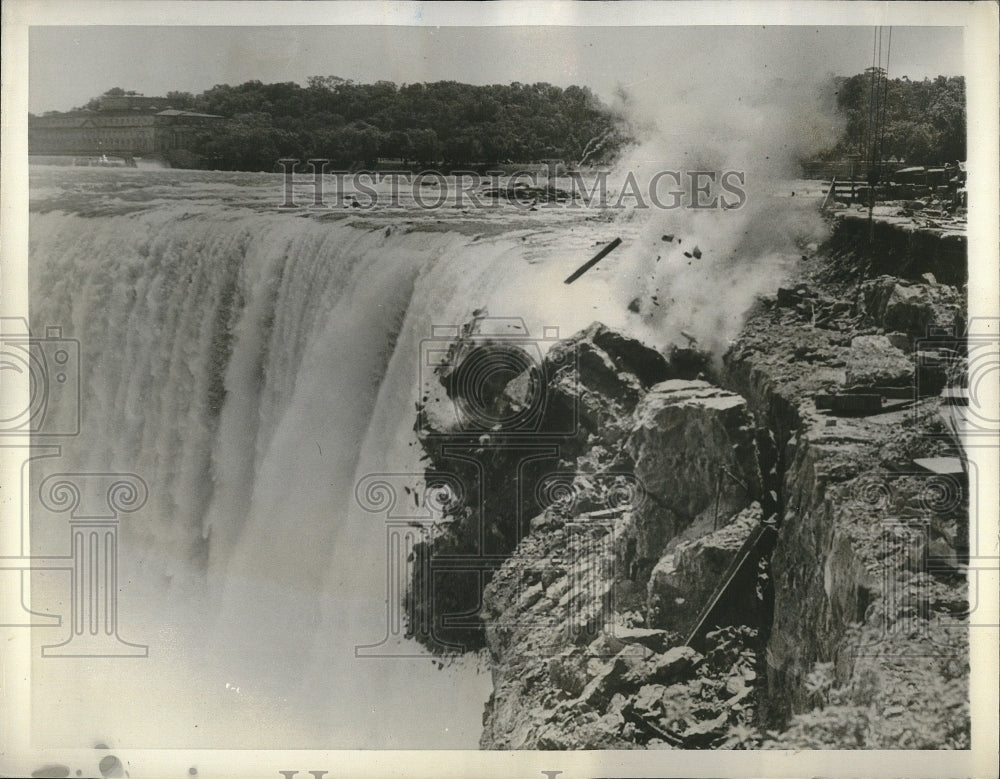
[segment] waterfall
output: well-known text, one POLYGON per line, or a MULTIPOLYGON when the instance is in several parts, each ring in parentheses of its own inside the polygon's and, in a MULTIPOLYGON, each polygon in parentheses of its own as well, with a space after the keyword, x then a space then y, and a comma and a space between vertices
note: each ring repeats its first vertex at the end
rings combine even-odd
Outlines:
MULTIPOLYGON (((441 325, 461 325, 478 308, 495 317, 521 317, 534 337, 567 336, 598 319, 661 347, 672 339, 668 329, 705 322, 719 336, 712 304, 738 323, 725 296, 675 295, 670 321, 654 311, 635 317, 628 310, 632 297, 691 287, 683 275, 718 278, 718 290, 739 284, 731 270, 756 259, 719 251, 719 265, 693 266, 661 240, 671 214, 645 219, 630 211, 609 220, 586 212, 424 212, 412 207, 395 213, 281 212, 281 178, 265 174, 67 169, 33 173, 30 233, 31 328, 37 335, 53 325, 80 344, 80 436, 60 439, 61 455, 37 461, 31 472, 34 487, 51 472, 134 472, 148 484, 149 499, 138 513, 121 518, 119 561, 119 622, 122 639, 149 644, 149 658, 38 660, 33 673, 33 734, 63 744, 67 733, 120 746, 473 748, 477 743, 490 679, 474 657, 438 668, 413 643, 392 635, 395 657, 358 657, 354 649, 385 638, 390 592, 385 518, 361 509, 354 486, 369 474, 421 474, 413 408, 420 395, 422 343, 441 325), (617 234, 626 244, 570 286, 562 280, 617 234)), ((55 554, 66 547, 66 526, 32 504, 32 552, 55 554)), ((33 604, 50 613, 64 612, 66 580, 33 575, 33 604)), ((721 219, 698 232, 707 250, 724 225, 721 219)), ((52 634, 39 629, 35 644, 52 643, 52 634)))
MULTIPOLYGON (((96 216, 56 212, 32 214, 31 275, 33 332, 55 324, 81 343, 81 435, 64 444, 59 470, 135 472, 149 485, 150 500, 136 517, 123 519, 121 528, 122 634, 150 642, 150 665, 168 653, 184 667, 224 691, 259 697, 255 722, 223 730, 231 737, 265 737, 274 725, 260 718, 299 716, 312 722, 294 726, 316 747, 384 744, 383 727, 402 716, 385 708, 412 700, 414 688, 450 687, 427 659, 355 659, 353 646, 377 640, 385 629, 384 534, 377 517, 358 517, 353 495, 356 471, 419 471, 412 433, 416 359, 394 352, 404 320, 467 315, 457 287, 488 284, 497 259, 510 247, 500 240, 476 243, 456 233, 360 228, 280 214, 243 213, 221 206, 193 215, 178 205, 135 213, 96 216), (294 703, 306 693, 316 711, 278 715, 281 702, 294 703), (461 282, 445 290, 441 267, 461 262, 461 282), (395 679, 396 691, 380 690, 371 678, 395 679), (361 706, 365 697, 383 701, 376 712, 361 706)), ((465 707, 474 709, 450 744, 474 747, 485 690, 484 676, 465 707)), ((60 532, 38 520, 34 548, 60 542, 60 532)), ((411 715, 418 725, 400 743, 414 747, 436 736, 411 715)), ((171 718, 200 707, 193 698, 170 702, 171 718)), ((99 712, 109 704, 93 686, 83 685, 99 712)), ((227 703, 231 717, 240 717, 240 703, 227 703)))
MULTIPOLYGON (((378 643, 386 634, 387 564, 385 518, 361 510, 353 496, 356 481, 371 473, 419 474, 422 469, 412 423, 419 392, 421 343, 439 325, 464 323, 475 308, 490 307, 494 315, 524 317, 532 333, 557 324, 564 336, 591 322, 610 301, 598 275, 570 291, 560 280, 595 243, 593 231, 565 232, 497 221, 479 231, 434 219, 366 221, 260 207, 262 182, 278 192, 275 177, 175 172, 62 171, 43 175, 66 179, 50 192, 43 178, 31 214, 30 275, 32 332, 55 326, 80 343, 81 435, 61 440, 61 456, 35 463, 33 485, 52 472, 135 472, 147 483, 150 497, 139 513, 121 519, 119 620, 122 639, 149 644, 149 658, 120 660, 86 658, 36 662, 34 721, 38 735, 78 732, 84 746, 96 740, 135 746, 476 747, 490 678, 475 657, 437 668, 415 643, 391 637, 410 657, 355 657, 355 646, 378 643)), ((65 545, 65 525, 32 506, 32 546, 41 555, 65 545)), ((35 602, 56 613, 66 583, 36 575, 35 602)))

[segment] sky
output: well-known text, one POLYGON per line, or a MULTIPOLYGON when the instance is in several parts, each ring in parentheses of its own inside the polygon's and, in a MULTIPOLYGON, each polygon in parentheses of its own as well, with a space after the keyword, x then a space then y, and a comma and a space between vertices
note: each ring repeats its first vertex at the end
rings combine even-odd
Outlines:
MULTIPOLYGON (((197 93, 220 83, 236 84, 255 79, 267 82, 293 81, 304 85, 310 75, 333 75, 361 82, 388 80, 398 83, 451 80, 477 84, 544 81, 560 86, 585 85, 609 102, 621 87, 645 100, 688 83, 701 89, 714 83, 736 84, 741 80, 816 80, 828 74, 854 75, 872 64, 874 27, 761 27, 571 27, 537 26, 509 27, 295 26, 276 27, 96 26, 34 26, 29 33, 29 110, 35 113, 73 108, 115 86, 153 96, 176 90, 197 93)), ((962 27, 893 27, 889 75, 916 78, 963 74, 962 27)), ((883 58, 889 51, 885 32, 883 58)))

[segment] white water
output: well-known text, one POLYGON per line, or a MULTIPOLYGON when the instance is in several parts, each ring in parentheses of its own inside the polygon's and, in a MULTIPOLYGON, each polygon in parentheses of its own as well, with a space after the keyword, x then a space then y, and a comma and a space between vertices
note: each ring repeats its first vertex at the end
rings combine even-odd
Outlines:
MULTIPOLYGON (((384 519, 359 510, 353 486, 365 473, 420 471, 413 427, 421 341, 435 324, 458 324, 483 305, 495 315, 525 317, 530 328, 556 324, 566 336, 610 308, 595 280, 574 301, 559 282, 590 251, 595 238, 576 229, 559 236, 539 218, 530 233, 522 224, 447 231, 423 213, 411 232, 400 215, 372 224, 279 212, 279 177, 71 170, 38 173, 33 188, 43 206, 31 215, 32 330, 55 324, 81 343, 82 436, 64 444, 63 457, 37 464, 34 483, 51 471, 134 471, 149 484, 150 500, 137 515, 122 517, 120 632, 123 639, 150 645, 147 659, 39 659, 34 664, 34 734, 43 741, 119 746, 392 747, 476 747, 490 675, 474 657, 438 671, 429 658, 355 658, 354 646, 378 642, 386 632, 384 519)), ((65 547, 66 523, 40 511, 33 518, 33 547, 39 555, 65 547)), ((36 606, 58 613, 65 581, 38 576, 36 606)), ((36 645, 52 643, 56 633, 37 630, 36 645)))
MULTIPOLYGON (((147 659, 38 659, 33 668, 33 736, 43 743, 151 747, 475 748, 490 676, 473 657, 440 670, 410 642, 411 658, 356 658, 355 645, 377 643, 386 632, 385 518, 363 512, 353 499, 356 481, 369 473, 420 473, 413 423, 419 388, 420 345, 435 325, 462 323, 478 307, 495 316, 522 316, 533 335, 555 325, 564 337, 598 319, 662 345, 682 326, 716 343, 740 323, 724 296, 737 288, 740 305, 779 280, 775 274, 754 276, 752 261, 774 256, 774 246, 757 247, 740 274, 689 266, 665 252, 660 232, 693 229, 685 218, 620 214, 613 225, 588 213, 482 213, 402 211, 372 214, 280 212, 281 180, 278 176, 161 171, 52 170, 33 173, 31 228, 32 330, 58 325, 81 343, 82 435, 65 443, 62 457, 39 462, 34 483, 53 470, 137 472, 149 485, 150 501, 137 515, 122 517, 120 635, 150 647, 147 659), (629 315, 630 298, 669 283, 685 297, 667 314, 629 315), (616 234, 627 244, 570 287, 561 280, 616 234)), ((52 554, 66 547, 66 522, 38 513, 31 524, 35 554, 52 554)), ((745 235, 746 218, 703 227, 702 248, 739 249, 731 235, 745 235)), ((65 604, 65 581, 41 576, 35 589, 36 607, 57 614, 65 604)), ((62 640, 47 629, 36 631, 36 646, 62 640)))

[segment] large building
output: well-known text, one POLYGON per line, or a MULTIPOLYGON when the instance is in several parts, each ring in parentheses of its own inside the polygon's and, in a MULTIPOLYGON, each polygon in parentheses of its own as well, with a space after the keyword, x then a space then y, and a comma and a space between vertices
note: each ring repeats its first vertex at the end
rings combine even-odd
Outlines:
POLYGON ((97 110, 76 110, 29 117, 29 153, 39 155, 109 155, 126 157, 159 155, 165 152, 190 148, 191 136, 205 126, 221 120, 220 116, 170 108, 166 98, 135 96, 102 96, 97 110))

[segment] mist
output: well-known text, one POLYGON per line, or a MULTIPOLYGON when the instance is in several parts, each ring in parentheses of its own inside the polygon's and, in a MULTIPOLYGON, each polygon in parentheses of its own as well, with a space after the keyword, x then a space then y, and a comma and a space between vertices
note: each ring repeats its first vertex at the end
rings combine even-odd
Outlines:
POLYGON ((701 346, 721 356, 757 296, 774 292, 807 245, 822 242, 828 232, 817 207, 818 189, 799 181, 798 163, 835 144, 842 126, 835 112, 834 80, 828 75, 759 74, 742 71, 740 61, 700 69, 681 53, 672 77, 618 88, 614 106, 635 142, 623 152, 609 178, 609 189, 635 208, 630 218, 642 222, 638 239, 627 247, 620 277, 621 304, 632 307, 640 330, 652 343, 687 343, 690 335, 701 346), (622 190, 638 191, 646 202, 622 198, 622 190))

